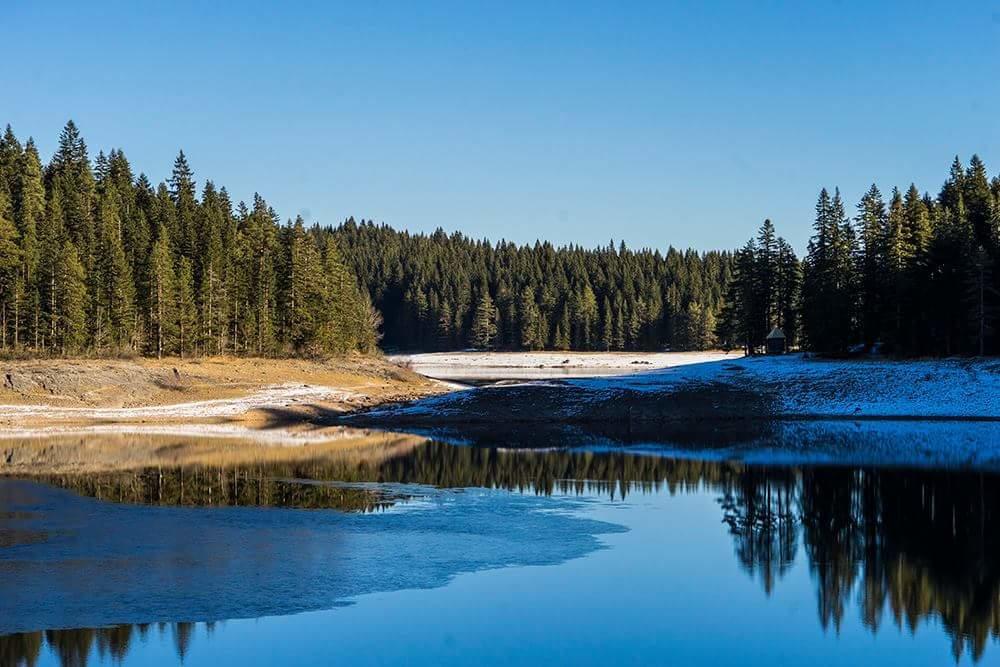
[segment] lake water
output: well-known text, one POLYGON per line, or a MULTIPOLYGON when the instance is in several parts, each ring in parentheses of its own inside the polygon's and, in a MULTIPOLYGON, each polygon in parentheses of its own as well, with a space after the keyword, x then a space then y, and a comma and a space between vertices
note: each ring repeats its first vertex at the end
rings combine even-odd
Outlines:
MULTIPOLYGON (((946 448, 970 441, 961 428, 913 424, 892 429, 901 442, 916 442, 912 461, 898 454, 886 465, 801 451, 763 461, 707 449, 607 444, 512 449, 418 441, 407 447, 339 458, 329 453, 293 461, 165 467, 28 479, 0 478, 0 665, 316 664, 387 665, 660 664, 683 665, 898 665, 993 664, 1000 656, 1000 475, 989 465, 926 460, 928 433, 946 448)), ((874 426, 850 425, 863 438, 874 426)))

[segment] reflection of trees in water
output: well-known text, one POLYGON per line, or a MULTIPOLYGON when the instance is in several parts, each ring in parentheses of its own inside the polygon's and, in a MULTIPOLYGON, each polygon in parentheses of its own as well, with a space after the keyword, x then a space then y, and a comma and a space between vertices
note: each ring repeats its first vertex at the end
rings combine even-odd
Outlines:
POLYGON ((270 467, 249 466, 234 468, 203 466, 192 466, 183 468, 149 468, 136 471, 38 477, 42 481, 102 500, 135 504, 182 506, 243 506, 276 507, 371 512, 390 506, 398 499, 376 489, 358 488, 336 484, 310 483, 286 478, 270 467))
POLYGON ((750 467, 727 478, 722 487, 720 503, 724 513, 724 520, 734 538, 737 558, 750 576, 760 579, 766 593, 770 594, 777 580, 786 573, 793 563, 798 543, 798 522, 797 507, 799 492, 795 472, 791 469, 769 471, 761 468, 750 467))
MULTIPOLYGON (((899 628, 913 631, 923 622, 938 621, 951 639, 956 658, 966 651, 979 660, 990 638, 1000 638, 1000 482, 996 476, 969 472, 833 467, 769 467, 634 455, 625 452, 511 451, 429 443, 405 453, 371 460, 357 457, 254 466, 142 471, 92 476, 51 478, 55 483, 104 499, 161 504, 264 505, 371 510, 386 500, 372 490, 278 481, 291 479, 415 483, 446 487, 489 487, 540 493, 589 491, 617 496, 661 489, 672 494, 707 489, 716 493, 741 566, 770 593, 795 561, 800 543, 816 587, 819 622, 838 631, 852 601, 856 602, 861 622, 875 633, 888 617, 899 628)), ((76 664, 86 642, 103 642, 109 652, 129 647, 129 634, 114 638, 111 629, 97 631, 89 641, 70 634, 45 636, 66 664, 76 664)), ((0 639, 0 658, 37 653, 42 635, 19 635, 0 639)), ((179 651, 189 643, 190 628, 173 634, 179 651)))
POLYGON ((597 492, 619 497, 635 491, 650 492, 666 487, 670 493, 717 482, 729 467, 715 463, 613 453, 553 451, 513 451, 454 446, 430 442, 405 454, 375 459, 359 458, 355 451, 342 458, 330 457, 315 460, 232 466, 197 465, 178 468, 155 467, 129 471, 41 476, 35 479, 103 500, 139 504, 195 506, 254 506, 338 509, 352 511, 370 511, 391 504, 394 499, 376 489, 317 483, 322 481, 418 484, 449 488, 468 487, 498 488, 543 494, 597 492))
MULTIPOLYGON (((0 664, 4 665, 32 667, 37 664, 45 648, 52 652, 64 667, 85 667, 94 653, 102 661, 110 658, 113 662, 123 663, 133 645, 145 641, 154 627, 162 638, 169 632, 178 658, 183 661, 188 652, 195 632, 196 624, 184 622, 171 623, 143 624, 124 624, 107 627, 41 631, 22 633, 0 637, 0 664)), ((214 627, 214 623, 204 623, 205 630, 210 635, 214 627)))
POLYGON ((1000 483, 996 476, 977 473, 896 469, 804 468, 799 469, 749 467, 728 477, 721 487, 724 518, 733 535, 736 556, 751 576, 760 577, 767 593, 794 562, 797 540, 801 540, 817 593, 818 616, 822 627, 839 630, 852 599, 857 603, 861 622, 876 633, 888 615, 898 628, 914 632, 922 622, 938 621, 950 638, 955 659, 968 650, 976 661, 982 656, 990 639, 1000 639, 1000 483))

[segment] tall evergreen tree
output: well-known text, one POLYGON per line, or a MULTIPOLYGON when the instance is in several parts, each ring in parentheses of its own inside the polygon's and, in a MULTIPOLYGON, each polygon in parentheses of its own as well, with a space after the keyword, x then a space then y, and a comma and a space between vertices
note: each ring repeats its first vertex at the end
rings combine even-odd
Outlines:
POLYGON ((491 349, 497 335, 496 316, 496 309, 487 289, 483 289, 476 307, 472 329, 471 343, 474 348, 482 350, 491 349))
POLYGON ((16 296, 18 269, 21 264, 21 250, 18 244, 18 232, 13 220, 13 212, 7 192, 0 187, 0 330, 0 347, 6 350, 8 342, 8 336, 16 306, 16 296))
POLYGON ((878 340, 884 318, 883 311, 889 296, 886 289, 887 274, 886 269, 888 236, 886 207, 880 191, 874 183, 859 202, 855 220, 859 242, 858 246, 857 271, 859 276, 861 333, 862 340, 868 345, 872 345, 878 340))
POLYGON ((168 234, 162 227, 153 246, 150 264, 150 342, 154 353, 159 358, 175 349, 176 332, 178 321, 176 313, 176 284, 173 266, 173 255, 168 234))

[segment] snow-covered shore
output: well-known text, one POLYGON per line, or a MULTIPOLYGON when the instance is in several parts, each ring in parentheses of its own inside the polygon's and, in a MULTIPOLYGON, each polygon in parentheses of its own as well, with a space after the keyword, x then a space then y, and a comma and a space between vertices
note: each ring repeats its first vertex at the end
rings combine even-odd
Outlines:
POLYGON ((446 352, 388 356, 388 360, 425 376, 445 381, 520 380, 534 380, 596 377, 640 373, 683 365, 737 358, 741 356, 738 352, 727 353, 719 351, 693 352, 631 353, 619 352, 446 352))
MULTIPOLYGON (((653 355, 658 366, 642 366, 646 371, 605 377, 598 376, 539 381, 454 392, 368 413, 367 418, 428 423, 435 421, 542 421, 546 420, 589 421, 620 419, 635 421, 748 418, 1000 419, 1000 359, 961 359, 897 361, 872 359, 841 361, 813 359, 796 354, 774 357, 747 358, 717 353, 674 354, 653 355)), ((503 354, 455 357, 466 364, 505 368, 503 354)), ((613 355, 602 363, 611 368, 629 355, 613 355)), ((525 368, 524 362, 516 357, 506 367, 525 368)), ((600 359, 589 359, 588 364, 600 363, 600 359)), ((418 372, 422 364, 412 363, 418 372)))
POLYGON ((841 361, 808 358, 796 355, 745 358, 685 365, 632 377, 570 381, 572 385, 594 389, 624 389, 642 392, 664 393, 695 385, 717 385, 768 395, 776 414, 793 416, 938 417, 1000 418, 1000 360, 962 359, 894 361, 873 359, 841 361))

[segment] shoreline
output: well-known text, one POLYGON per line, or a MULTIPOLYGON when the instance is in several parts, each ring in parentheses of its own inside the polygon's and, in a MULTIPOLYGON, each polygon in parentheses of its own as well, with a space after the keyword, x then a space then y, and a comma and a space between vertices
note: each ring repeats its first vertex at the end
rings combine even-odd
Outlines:
POLYGON ((325 360, 227 358, 106 360, 94 359, 0 361, 0 442, 14 438, 40 438, 70 434, 81 436, 118 433, 202 437, 227 437, 287 445, 338 438, 337 428, 328 428, 336 415, 446 392, 445 385, 394 365, 380 357, 350 356, 325 360))
POLYGON ((73 436, 156 436, 228 439, 280 446, 294 446, 339 439, 345 429, 356 428, 388 431, 436 429, 508 432, 539 424, 578 426, 587 430, 647 431, 660 426, 674 428, 765 422, 843 421, 848 422, 1000 422, 1000 363, 996 360, 834 361, 806 359, 798 355, 750 358, 718 352, 688 353, 463 353, 459 352, 384 358, 355 356, 321 361, 231 358, 107 360, 41 360, 0 362, 0 442, 73 436), (604 374, 562 378, 534 377, 538 370, 567 359, 575 369, 602 367, 604 374), (500 383, 477 387, 456 385, 453 379, 464 374, 495 371, 499 367, 507 373, 500 383), (444 369, 437 380, 411 370, 429 367, 444 369))
POLYGON ((768 357, 723 356, 717 353, 679 354, 667 365, 640 372, 624 372, 612 377, 560 378, 531 379, 532 366, 522 365, 523 380, 501 385, 484 386, 417 400, 396 406, 382 406, 345 417, 345 423, 373 426, 390 423, 416 426, 497 423, 638 424, 694 422, 843 420, 848 421, 1000 421, 1000 361, 993 359, 955 359, 899 361, 872 359, 843 361, 809 358, 796 354, 768 357))

